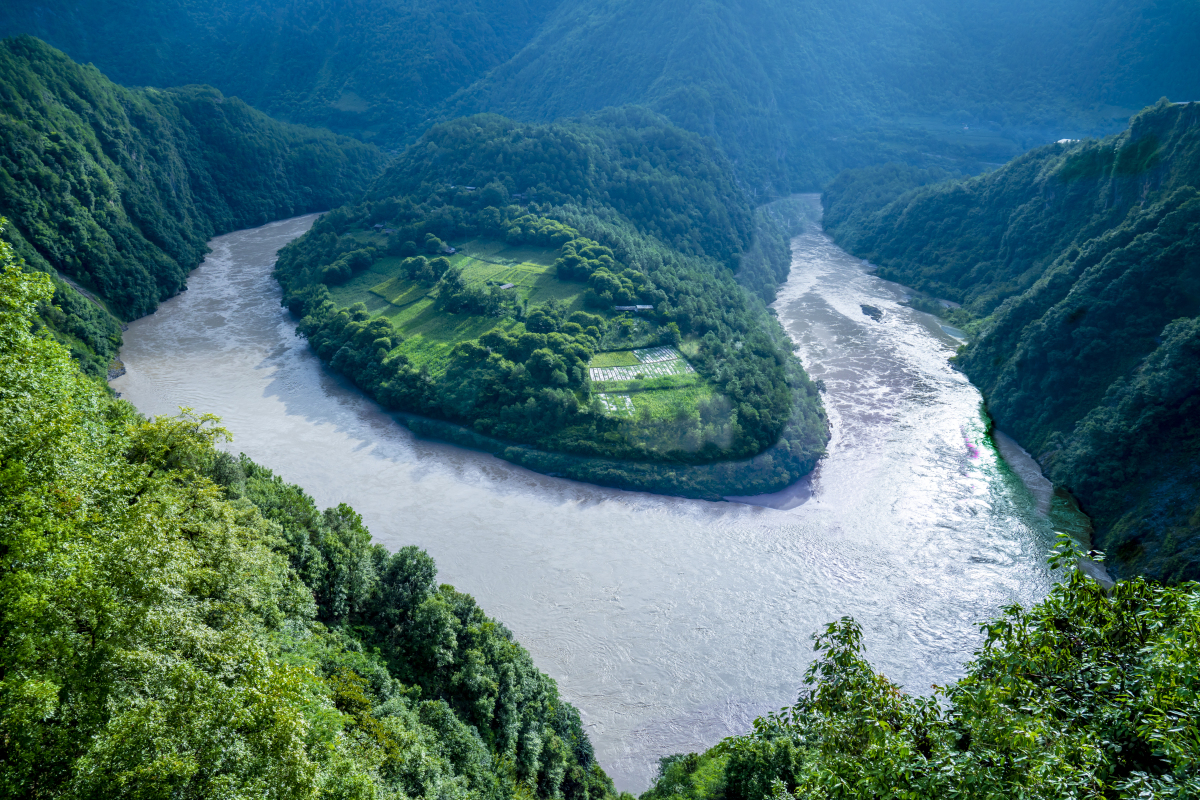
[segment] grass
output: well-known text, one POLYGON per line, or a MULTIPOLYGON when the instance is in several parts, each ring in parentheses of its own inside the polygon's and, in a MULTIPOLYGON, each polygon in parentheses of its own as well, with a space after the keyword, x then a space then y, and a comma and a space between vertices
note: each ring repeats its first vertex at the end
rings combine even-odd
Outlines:
MULTIPOLYGON (((363 302, 372 316, 386 316, 406 339, 399 349, 415 363, 435 368, 458 342, 474 339, 496 328, 523 331, 523 325, 515 320, 452 314, 436 309, 434 289, 431 285, 409 280, 401 273, 402 257, 387 257, 377 261, 367 270, 330 291, 334 302, 343 307, 363 302)), ((448 257, 452 265, 463 270, 463 278, 468 283, 486 283, 497 286, 513 283, 512 292, 531 305, 554 299, 564 302, 569 312, 583 309, 584 284, 558 281, 553 265, 558 255, 558 249, 511 245, 497 240, 478 238, 455 244, 457 253, 448 257)), ((377 235, 363 234, 365 241, 377 235)))
POLYGON ((590 362, 590 367, 607 367, 636 366, 641 362, 633 355, 632 351, 627 350, 625 351, 614 351, 597 353, 590 362))
MULTIPOLYGON (((452 265, 463 270, 463 278, 468 283, 513 284, 515 295, 535 305, 555 298, 568 306, 568 311, 581 310, 585 284, 559 281, 556 277, 553 264, 558 255, 558 249, 527 246, 513 247, 495 240, 475 239, 457 245, 458 253, 448 257, 452 265)), ((367 302, 367 294, 372 293, 395 305, 404 306, 420 299, 422 284, 405 279, 401 273, 402 257, 387 257, 375 262, 369 269, 331 292, 336 303, 350 305, 357 302, 367 302)))
POLYGON ((638 392, 629 395, 633 403, 636 415, 641 416, 644 408, 652 419, 673 419, 682 414, 691 414, 699 402, 712 396, 713 390, 706 384, 698 381, 694 386, 638 392))
POLYGON ((477 238, 455 245, 459 252, 450 258, 452 265, 464 269, 464 279, 468 282, 490 282, 496 285, 512 284, 518 296, 530 303, 543 303, 551 299, 562 301, 570 311, 582 310, 583 283, 563 282, 556 278, 553 265, 558 256, 558 249, 527 246, 511 246, 495 240, 477 238))
POLYGON ((628 417, 673 420, 682 415, 692 414, 699 402, 712 396, 714 392, 710 386, 700 380, 692 380, 690 384, 668 388, 643 389, 639 391, 622 391, 614 387, 611 391, 604 391, 605 406, 609 408, 608 415, 628 417), (623 405, 626 397, 632 405, 632 413, 623 405))

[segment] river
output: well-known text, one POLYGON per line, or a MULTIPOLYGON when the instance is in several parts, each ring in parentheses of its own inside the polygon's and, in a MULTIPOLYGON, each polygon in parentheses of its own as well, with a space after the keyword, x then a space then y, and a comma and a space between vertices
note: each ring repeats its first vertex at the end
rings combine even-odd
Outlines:
POLYGON ((1054 536, 1043 509, 984 434, 978 391, 946 362, 958 342, 931 317, 900 305, 906 289, 873 277, 863 263, 840 250, 815 224, 793 241, 793 267, 775 307, 813 378, 822 379, 834 433, 827 456, 812 476, 788 492, 746 503, 694 501, 607 489, 534 474, 487 455, 416 438, 375 404, 322 366, 295 331, 270 272, 276 250, 313 224, 311 215, 217 237, 207 260, 189 277, 189 290, 129 326, 121 355, 128 372, 111 384, 145 414, 174 413, 180 405, 218 414, 236 437, 232 446, 308 490, 322 507, 347 501, 361 513, 377 540, 392 549, 415 542, 437 559, 440 579, 474 595, 485 610, 508 626, 581 713, 602 764, 622 790, 641 791, 653 780, 659 755, 701 749, 747 728, 752 717, 793 702, 812 651, 809 636, 832 619, 851 614, 863 625, 869 660, 914 693, 955 680, 980 640, 977 624, 1009 602, 1032 603, 1045 595, 1054 579, 1043 562, 1054 536))

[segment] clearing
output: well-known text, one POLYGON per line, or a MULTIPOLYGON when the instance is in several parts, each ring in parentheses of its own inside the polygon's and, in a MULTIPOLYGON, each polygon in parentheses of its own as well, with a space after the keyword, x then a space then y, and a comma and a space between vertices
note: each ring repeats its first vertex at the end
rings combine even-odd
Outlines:
MULTIPOLYGON (((343 285, 330 290, 336 304, 349 306, 362 301, 373 316, 386 316, 405 338, 400 350, 418 365, 427 364, 432 368, 459 342, 478 338, 493 329, 524 331, 523 324, 513 319, 448 313, 435 306, 437 291, 433 285, 407 279, 401 271, 402 257, 386 257, 375 262, 372 266, 343 285)), ((583 309, 584 284, 558 281, 553 265, 559 254, 559 249, 528 246, 512 246, 496 240, 476 238, 453 245, 458 252, 446 256, 452 265, 463 270, 463 279, 468 284, 485 284, 498 287, 510 284, 516 297, 530 304, 538 304, 554 299, 563 303, 568 313, 583 309)))
MULTIPOLYGON (((693 411, 699 401, 714 394, 711 387, 697 375, 685 357, 677 348, 650 344, 657 336, 657 326, 648 320, 628 318, 603 337, 610 348, 619 341, 626 349, 596 353, 589 367, 594 391, 606 413, 613 416, 673 419, 693 411)), ((525 331, 524 324, 514 318, 449 313, 437 306, 437 286, 408 279, 402 272, 403 257, 385 257, 343 285, 329 290, 334 301, 342 307, 362 302, 373 316, 385 316, 405 338, 398 350, 419 366, 427 366, 435 372, 442 367, 456 343, 479 338, 494 329, 517 334, 525 331)), ((462 269, 465 283, 489 285, 496 289, 511 284, 509 290, 522 302, 532 305, 554 299, 564 304, 567 314, 583 309, 584 283, 558 281, 553 268, 559 249, 509 245, 496 240, 479 238, 453 243, 456 253, 446 256, 453 266, 462 269)), ((612 320, 611 312, 600 314, 612 320)))
POLYGON ((622 417, 646 416, 653 419, 672 419, 691 412, 701 400, 712 396, 712 389, 695 371, 679 350, 667 345, 648 348, 597 353, 589 366, 590 376, 598 398, 608 415, 622 417))

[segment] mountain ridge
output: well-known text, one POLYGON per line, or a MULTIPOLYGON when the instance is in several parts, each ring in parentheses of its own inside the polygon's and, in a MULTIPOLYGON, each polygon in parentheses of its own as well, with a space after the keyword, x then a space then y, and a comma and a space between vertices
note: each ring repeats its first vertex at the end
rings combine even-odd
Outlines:
POLYGON ((956 362, 982 391, 994 420, 1040 460, 1049 477, 1074 493, 1097 527, 1097 545, 1109 553, 1110 566, 1120 574, 1141 573, 1172 581, 1200 576, 1200 473, 1200 444, 1196 342, 1200 302, 1200 103, 1173 104, 1165 99, 1135 116, 1126 132, 1105 139, 1054 144, 1029 152, 997 171, 973 179, 934 183, 899 194, 907 178, 897 172, 892 194, 872 195, 857 185, 877 182, 879 170, 848 174, 833 183, 825 196, 831 234, 843 247, 877 265, 879 275, 963 304, 948 316, 972 335, 956 362))
POLYGON ((0 214, 8 217, 7 234, 29 267, 66 275, 100 297, 107 308, 98 316, 68 298, 74 291, 61 284, 43 319, 74 349, 91 374, 104 374, 121 338, 107 312, 124 321, 155 311, 159 302, 186 288, 186 275, 201 262, 214 235, 336 205, 357 196, 383 166, 386 157, 374 147, 328 133, 279 122, 210 87, 132 90, 114 84, 95 68, 74 63, 66 55, 29 36, 0 41, 0 214))

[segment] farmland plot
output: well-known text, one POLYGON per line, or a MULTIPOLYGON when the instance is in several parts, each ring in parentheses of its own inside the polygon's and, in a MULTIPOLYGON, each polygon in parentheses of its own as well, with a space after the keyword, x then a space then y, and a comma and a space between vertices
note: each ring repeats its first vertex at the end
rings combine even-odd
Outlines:
POLYGON ((639 363, 635 366, 590 367, 590 377, 593 382, 627 381, 638 379, 649 379, 694 373, 694 369, 674 347, 657 347, 632 351, 639 363))

